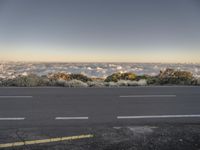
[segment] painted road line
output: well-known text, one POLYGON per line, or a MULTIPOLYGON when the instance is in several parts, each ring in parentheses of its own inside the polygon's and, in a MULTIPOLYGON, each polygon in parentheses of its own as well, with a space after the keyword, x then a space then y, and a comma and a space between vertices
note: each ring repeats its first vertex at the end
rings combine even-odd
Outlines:
POLYGON ((10 143, 0 144, 0 148, 6 148, 20 146, 30 145, 39 144, 50 143, 54 142, 58 142, 71 140, 75 140, 89 138, 95 137, 91 134, 88 134, 86 135, 70 136, 66 137, 54 138, 47 139, 37 140, 28 141, 18 142, 10 143))
POLYGON ((199 118, 200 116, 200 114, 197 114, 193 115, 158 115, 144 116, 117 116, 117 119, 147 119, 150 118, 148 119, 159 118, 199 118))
POLYGON ((85 120, 89 119, 89 117, 56 117, 55 120, 85 120))
POLYGON ((176 95, 122 95, 124 96, 120 96, 120 98, 129 98, 133 97, 134 98, 156 98, 156 97, 160 98, 164 97, 162 98, 169 97, 176 97, 176 95))
POLYGON ((14 121, 25 120, 25 118, 21 117, 19 118, 0 118, 0 121, 14 121))
POLYGON ((33 96, 0 96, 0 98, 33 98, 33 96))
POLYGON ((66 87, 52 86, 45 86, 31 87, 14 87, 10 86, 12 87, 0 87, 0 89, 49 89, 60 88, 64 88, 66 87))

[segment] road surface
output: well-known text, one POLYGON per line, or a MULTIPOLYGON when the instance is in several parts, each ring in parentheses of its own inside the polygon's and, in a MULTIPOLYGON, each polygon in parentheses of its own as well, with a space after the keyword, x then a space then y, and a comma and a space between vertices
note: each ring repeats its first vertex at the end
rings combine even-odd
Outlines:
POLYGON ((0 143, 16 138, 8 136, 8 135, 17 130, 26 130, 30 129, 30 134, 36 134, 31 132, 40 132, 40 134, 49 134, 53 136, 62 136, 87 133, 85 128, 99 126, 123 126, 137 124, 171 123, 200 123, 200 87, 169 87, 162 87, 159 86, 155 87, 143 87, 121 88, 47 88, 43 87, 39 88, 0 88, 0 143))

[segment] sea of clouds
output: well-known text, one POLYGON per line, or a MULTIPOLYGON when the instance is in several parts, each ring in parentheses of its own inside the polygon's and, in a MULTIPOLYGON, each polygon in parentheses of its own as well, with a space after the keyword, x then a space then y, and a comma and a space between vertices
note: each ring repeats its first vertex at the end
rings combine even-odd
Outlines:
POLYGON ((21 75, 36 74, 40 76, 42 75, 46 75, 50 73, 62 72, 71 73, 80 73, 86 75, 90 77, 96 77, 103 78, 107 77, 107 76, 117 72, 133 72, 139 75, 145 74, 150 75, 156 75, 162 70, 167 69, 165 68, 170 68, 188 71, 192 72, 195 76, 200 77, 200 64, 173 64, 151 63, 36 63, 16 62, 1 62, 0 65, 0 78, 14 78, 19 75, 21 75))

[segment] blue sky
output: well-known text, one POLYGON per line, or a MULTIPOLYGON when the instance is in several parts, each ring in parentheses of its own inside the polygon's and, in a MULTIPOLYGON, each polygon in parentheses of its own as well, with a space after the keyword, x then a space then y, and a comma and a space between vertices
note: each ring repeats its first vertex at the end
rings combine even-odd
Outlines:
POLYGON ((110 0, 0 0, 0 60, 33 61, 80 61, 121 62, 184 62, 182 63, 195 62, 200 63, 200 2, 197 0, 110 0))

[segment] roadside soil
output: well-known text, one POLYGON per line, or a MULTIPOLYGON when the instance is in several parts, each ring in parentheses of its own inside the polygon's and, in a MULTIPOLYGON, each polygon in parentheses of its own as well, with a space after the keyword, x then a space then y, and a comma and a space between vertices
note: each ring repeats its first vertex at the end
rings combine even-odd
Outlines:
POLYGON ((95 136, 93 138, 70 141, 60 142, 48 144, 44 144, 24 146, 12 148, 6 148, 4 149, 15 150, 200 150, 200 125, 195 124, 177 125, 169 125, 165 124, 165 125, 138 126, 110 127, 99 127, 87 128, 87 132, 88 131, 95 136))

